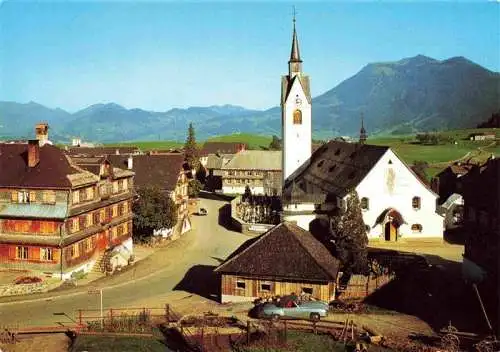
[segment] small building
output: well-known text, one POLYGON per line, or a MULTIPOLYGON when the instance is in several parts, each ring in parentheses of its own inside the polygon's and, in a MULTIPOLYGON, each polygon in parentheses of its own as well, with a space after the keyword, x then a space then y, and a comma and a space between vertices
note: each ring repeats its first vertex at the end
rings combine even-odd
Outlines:
POLYGON ((282 160, 282 151, 249 150, 245 150, 234 155, 231 160, 222 166, 222 192, 226 194, 243 194, 247 185, 253 194, 258 194, 277 195, 281 194, 282 182, 282 172, 281 168, 282 160))
POLYGON ((297 169, 286 181, 283 192, 283 216, 285 220, 295 221, 305 229, 309 229, 309 224, 312 219, 324 216, 336 208, 343 207, 351 190, 356 190, 360 199, 363 217, 369 240, 398 241, 402 239, 423 238, 443 240, 444 218, 436 213, 436 205, 437 195, 422 182, 415 174, 389 147, 337 141, 330 141, 314 152, 309 160, 297 169))
POLYGON ((248 148, 247 144, 238 142, 205 142, 199 154, 199 159, 201 164, 206 167, 209 155, 219 155, 226 154, 233 155, 243 151, 247 150, 248 148))
POLYGON ((284 222, 277 225, 265 233, 246 242, 228 257, 229 258, 214 270, 221 276, 221 302, 251 301, 255 299, 304 293, 317 299, 329 302, 335 298, 335 291, 339 267, 339 261, 331 255, 327 248, 322 244, 309 232, 292 223, 284 222))
POLYGON ((117 247, 125 248, 130 257, 133 251, 132 236, 132 217, 131 205, 133 194, 133 172, 114 168, 109 165, 96 174, 79 167, 60 149, 46 142, 41 146, 39 139, 20 143, 0 144, 0 267, 5 269, 26 270, 41 275, 68 279, 76 272, 89 272, 96 264, 105 262, 108 254, 117 247))
POLYGON ((188 188, 189 180, 192 176, 184 157, 182 153, 144 155, 110 155, 106 157, 111 163, 132 171, 135 173, 135 184, 137 189, 147 186, 155 186, 168 193, 178 206, 178 222, 174 229, 157 229, 165 236, 183 234, 191 229, 191 223, 188 212, 188 188))
POLYGON ((469 139, 472 141, 476 141, 495 140, 496 138, 496 137, 495 133, 491 132, 485 132, 483 133, 473 133, 469 135, 469 139))
POLYGON ((102 147, 104 146, 96 147, 72 146, 70 147, 65 147, 65 151, 68 155, 72 156, 81 157, 100 157, 112 155, 137 155, 142 154, 140 149, 137 147, 102 147))
POLYGON ((439 202, 440 204, 447 200, 453 193, 462 194, 462 177, 468 173, 468 172, 477 165, 467 161, 465 162, 456 162, 446 168, 434 176, 431 181, 431 187, 433 191, 439 195, 439 202))

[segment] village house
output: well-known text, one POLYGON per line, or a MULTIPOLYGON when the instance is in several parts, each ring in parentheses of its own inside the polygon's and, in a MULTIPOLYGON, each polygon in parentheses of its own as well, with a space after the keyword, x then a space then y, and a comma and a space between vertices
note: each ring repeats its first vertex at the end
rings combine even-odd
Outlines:
POLYGON ((207 165, 208 157, 211 155, 216 155, 218 156, 224 154, 229 155, 233 155, 248 149, 247 145, 245 143, 233 142, 205 142, 202 148, 199 153, 199 159, 202 166, 206 167, 207 165))
POLYGON ((286 181, 283 192, 284 209, 283 214, 284 219, 297 222, 299 226, 309 230, 309 223, 315 218, 345 204, 346 198, 351 190, 356 190, 360 199, 363 217, 369 240, 394 241, 416 238, 429 238, 443 239, 443 218, 436 213, 437 195, 425 185, 399 157, 388 147, 337 141, 330 141, 314 152, 308 161, 298 168, 286 181))
POLYGON ((326 247, 322 244, 309 232, 291 223, 283 222, 261 235, 247 241, 228 257, 215 271, 221 278, 221 302, 251 301, 257 298, 266 298, 287 295, 294 293, 298 295, 303 294, 328 302, 334 299, 339 266, 338 260, 332 256, 326 247))
POLYGON ((282 183, 281 159, 282 155, 281 151, 246 150, 238 153, 231 158, 231 160, 222 166, 222 192, 226 194, 243 194, 245 189, 247 185, 253 194, 279 195, 281 193, 282 183))
POLYGON ((162 153, 164 154, 144 155, 110 155, 106 158, 113 164, 135 172, 135 185, 137 189, 147 186, 155 186, 169 194, 178 207, 178 224, 171 229, 157 229, 157 234, 165 237, 176 236, 185 233, 191 229, 191 223, 188 212, 188 188, 189 180, 192 176, 182 153, 162 153))
POLYGON ((469 139, 472 141, 476 141, 495 140, 496 138, 496 136, 494 132, 484 132, 479 133, 473 133, 469 135, 469 139))
POLYGON ((462 194, 462 177, 468 173, 476 164, 467 161, 465 162, 456 162, 446 168, 434 176, 431 181, 431 187, 433 191, 439 195, 439 202, 440 204, 446 201, 453 193, 462 194))
POLYGON ((137 155, 142 154, 141 150, 137 147, 106 147, 102 146, 94 147, 73 146, 69 147, 65 147, 64 151, 69 155, 75 157, 99 157, 111 155, 137 155))
POLYGON ((114 268, 118 265, 125 265, 131 260, 133 251, 132 236, 132 218, 131 203, 133 195, 133 172, 108 166, 99 174, 94 174, 79 167, 70 160, 62 150, 45 142, 43 138, 19 143, 0 143, 0 267, 7 269, 28 270, 42 275, 68 279, 76 272, 88 272, 96 265, 107 263, 114 268), (111 253, 120 254, 111 258, 111 253))
POLYGON ((462 267, 464 279, 470 283, 477 283, 489 317, 498 328, 499 321, 500 297, 498 293, 500 270, 499 260, 500 254, 500 159, 490 158, 486 163, 471 170, 464 178, 464 223, 468 235, 466 239, 462 267))

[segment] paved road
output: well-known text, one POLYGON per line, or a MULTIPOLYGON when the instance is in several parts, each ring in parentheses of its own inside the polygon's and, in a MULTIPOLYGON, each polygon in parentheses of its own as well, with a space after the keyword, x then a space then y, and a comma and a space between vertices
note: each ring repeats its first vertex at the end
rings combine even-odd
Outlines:
MULTIPOLYGON (((125 272, 98 281, 92 286, 103 287, 104 307, 163 306, 170 295, 179 295, 179 291, 173 292, 174 288, 182 281, 187 282, 189 287, 195 284, 203 291, 205 283, 203 278, 210 275, 210 266, 216 266, 235 249, 249 237, 226 229, 218 224, 219 209, 227 203, 216 200, 200 199, 200 206, 208 210, 208 216, 192 216, 193 229, 182 237, 168 246, 157 251, 125 272), (188 272, 190 280, 183 279, 188 272)), ((63 312, 73 317, 78 308, 98 309, 98 296, 88 294, 85 286, 67 291, 55 292, 9 302, 13 298, 0 300, 0 326, 11 325, 38 325, 45 324, 54 325, 66 319, 60 316, 54 316, 53 312, 63 312)))

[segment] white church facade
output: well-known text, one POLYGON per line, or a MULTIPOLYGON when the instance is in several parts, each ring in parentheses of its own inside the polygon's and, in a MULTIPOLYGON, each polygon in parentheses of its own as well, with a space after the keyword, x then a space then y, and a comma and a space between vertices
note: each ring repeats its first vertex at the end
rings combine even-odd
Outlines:
POLYGON ((289 63, 289 74, 282 77, 281 94, 283 152, 282 156, 283 186, 282 194, 283 206, 283 220, 295 222, 301 227, 308 230, 311 221, 332 209, 342 205, 351 190, 356 190, 361 201, 364 222, 369 240, 395 241, 414 238, 443 238, 444 220, 436 211, 438 195, 425 185, 401 159, 389 147, 377 146, 365 144, 366 132, 362 123, 359 143, 352 143, 337 141, 330 141, 311 154, 312 128, 312 115, 309 77, 303 74, 294 19, 292 48, 289 63))

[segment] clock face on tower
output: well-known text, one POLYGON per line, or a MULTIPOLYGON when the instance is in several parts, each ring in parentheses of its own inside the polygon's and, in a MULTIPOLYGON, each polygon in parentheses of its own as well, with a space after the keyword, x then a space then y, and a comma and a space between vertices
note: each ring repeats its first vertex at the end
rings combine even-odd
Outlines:
POLYGON ((296 101, 295 102, 297 106, 300 106, 302 104, 302 100, 297 96, 296 101))

